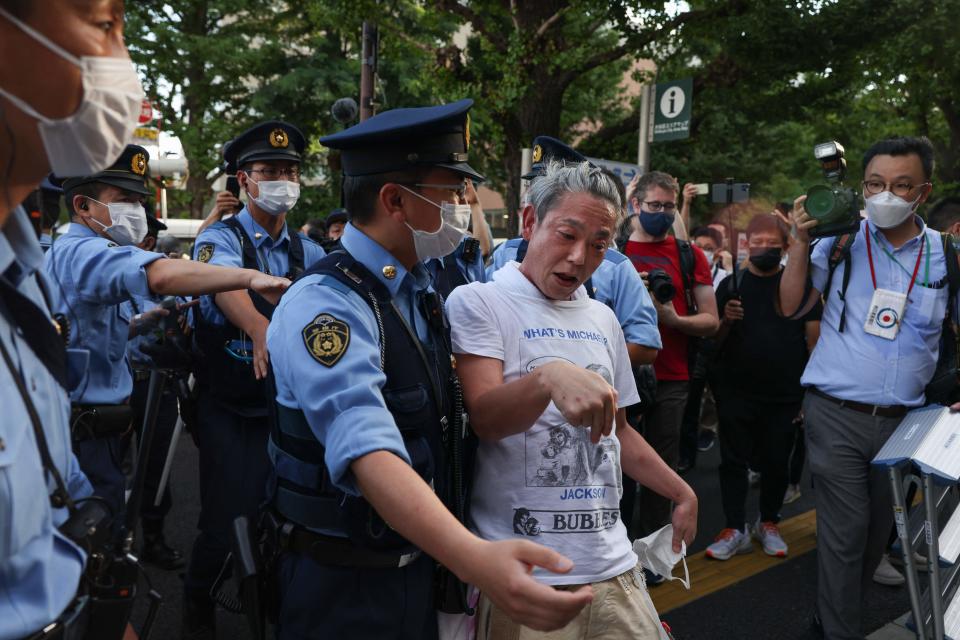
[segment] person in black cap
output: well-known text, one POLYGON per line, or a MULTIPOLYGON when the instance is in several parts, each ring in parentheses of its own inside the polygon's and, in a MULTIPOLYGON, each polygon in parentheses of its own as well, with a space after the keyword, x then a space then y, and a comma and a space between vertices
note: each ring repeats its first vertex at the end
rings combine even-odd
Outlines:
POLYGON ((53 243, 53 228, 56 224, 60 214, 60 201, 63 192, 60 186, 51 180, 51 176, 47 176, 41 182, 38 189, 34 190, 21 204, 26 211, 36 232, 41 247, 45 253, 53 243))
POLYGON ((340 239, 346 224, 349 220, 349 216, 346 209, 339 208, 334 210, 325 218, 326 230, 326 238, 335 241, 340 239))
POLYGON ((290 283, 285 279, 266 276, 255 270, 226 269, 177 260, 165 260, 161 254, 147 252, 137 247, 149 229, 142 202, 149 192, 145 181, 148 171, 149 155, 144 148, 130 144, 110 167, 92 176, 65 178, 63 185, 68 209, 73 219, 69 229, 45 255, 44 270, 60 291, 61 299, 58 310, 70 323, 68 347, 89 351, 89 364, 69 391, 72 408, 71 425, 75 452, 96 493, 106 499, 117 517, 123 512, 125 480, 119 466, 120 434, 130 426, 129 398, 133 382, 125 352, 127 339, 138 331, 122 318, 117 306, 134 295, 194 295, 254 286, 268 295, 277 295, 290 283))
POLYGON ((276 568, 280 599, 277 638, 436 639, 437 612, 458 613, 470 608, 459 579, 476 585, 519 620, 540 630, 563 626, 589 599, 589 594, 561 592, 538 584, 528 575, 530 565, 564 573, 572 563, 543 547, 523 541, 486 542, 473 535, 463 526, 470 439, 466 439, 444 313, 422 261, 451 253, 463 237, 465 224, 455 216, 468 180, 482 178, 467 162, 470 99, 448 105, 388 111, 320 141, 342 153, 344 203, 351 216, 340 240, 342 249, 318 263, 296 282, 278 306, 266 335, 276 384, 277 431, 270 444, 274 478, 269 502, 287 538, 276 568))
MULTIPOLYGON (((197 371, 198 393, 197 439, 200 452, 201 514, 185 580, 184 633, 185 637, 211 637, 215 631, 214 603, 209 593, 230 549, 230 529, 235 518, 243 514, 253 519, 264 497, 269 467, 267 442, 269 433, 266 382, 268 355, 264 339, 274 306, 252 292, 237 291, 202 297, 196 319, 196 342, 202 355, 197 371)), ((248 129, 223 147, 226 167, 235 167, 240 188, 246 192, 246 205, 233 217, 213 223, 195 239, 194 260, 213 265, 243 267, 292 278, 326 255, 320 245, 287 225, 286 216, 299 199, 300 163, 306 140, 297 127, 285 122, 267 121, 248 129)))

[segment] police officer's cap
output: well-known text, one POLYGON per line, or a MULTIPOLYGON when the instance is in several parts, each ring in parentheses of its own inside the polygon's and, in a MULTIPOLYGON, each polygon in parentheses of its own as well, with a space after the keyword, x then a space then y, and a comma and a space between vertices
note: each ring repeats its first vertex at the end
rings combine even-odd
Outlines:
POLYGON ((535 178, 545 174, 547 165, 551 160, 573 163, 587 162, 587 158, 558 139, 548 136, 537 136, 533 141, 532 165, 530 171, 521 177, 526 180, 535 178))
POLYGON ((259 161, 285 161, 300 162, 305 146, 305 139, 301 131, 294 125, 280 121, 267 121, 254 126, 224 145, 223 153, 226 166, 238 169, 248 163, 259 161))
POLYGON ((94 175, 82 177, 71 177, 64 179, 62 186, 64 191, 70 191, 81 185, 91 183, 101 183, 117 187, 125 191, 146 195, 151 192, 146 185, 146 179, 149 169, 149 152, 144 148, 137 145, 127 145, 120 157, 108 168, 94 175))
POLYGON ((473 100, 465 99, 454 103, 433 107, 392 109, 379 114, 343 131, 320 139, 321 144, 341 151, 341 163, 345 176, 361 176, 408 170, 421 167, 437 167, 449 169, 475 180, 483 180, 482 176, 466 163, 470 141, 470 123, 468 113, 473 104, 473 100))
POLYGON ((340 223, 347 223, 349 220, 349 216, 347 210, 342 208, 338 208, 331 211, 325 219, 325 222, 328 228, 331 224, 340 223))
POLYGON ((160 220, 155 216, 153 212, 145 211, 148 229, 148 232, 151 232, 155 235, 161 231, 167 230, 168 227, 160 220))
POLYGON ((52 173, 43 178, 40 184, 40 190, 46 191, 57 194, 63 194, 63 180, 57 177, 52 173))

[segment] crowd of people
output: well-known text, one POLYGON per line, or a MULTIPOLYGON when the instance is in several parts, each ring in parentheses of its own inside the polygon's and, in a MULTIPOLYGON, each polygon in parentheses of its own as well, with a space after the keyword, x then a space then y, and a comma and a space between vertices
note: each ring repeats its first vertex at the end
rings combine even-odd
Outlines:
POLYGON ((470 164, 469 101, 386 111, 318 141, 341 155, 343 207, 294 231, 286 219, 299 200, 306 138, 292 123, 269 119, 239 133, 223 145, 224 165, 238 190, 219 193, 186 261, 160 236, 165 228, 148 206, 150 154, 128 143, 144 93, 123 44, 121 7, 116 3, 59 2, 61 11, 40 13, 31 2, 0 0, 0 167, 0 407, 0 639, 135 637, 129 621, 141 561, 169 571, 184 568, 182 638, 214 638, 222 576, 234 572, 254 634, 271 624, 277 638, 509 639, 668 638, 647 590, 666 580, 697 534, 699 498, 682 476, 717 442, 724 525, 704 554, 718 563, 754 548, 781 559, 790 552, 778 526, 783 505, 800 496, 800 472, 807 464, 815 486, 819 579, 813 625, 828 640, 860 639, 865 582, 902 583, 887 554, 894 516, 887 479, 869 463, 907 412, 928 402, 951 403, 952 389, 928 388, 957 315, 950 234, 960 230, 960 203, 944 197, 922 218, 918 212, 933 192, 933 145, 925 138, 895 137, 871 144, 863 157, 863 217, 856 231, 812 241, 818 222, 805 211, 804 197, 749 219, 739 253, 736 228, 720 219, 687 232, 695 187, 652 169, 626 184, 555 137, 537 136, 519 211, 520 235, 495 247, 475 190, 484 178, 470 164), (199 535, 189 551, 172 548, 164 533, 173 498, 165 480, 171 443, 182 422, 199 450, 199 535), (752 478, 759 484, 758 518, 747 521, 752 478), (62 207, 71 221, 68 232, 52 237, 62 207), (140 461, 131 491, 129 457, 140 461))

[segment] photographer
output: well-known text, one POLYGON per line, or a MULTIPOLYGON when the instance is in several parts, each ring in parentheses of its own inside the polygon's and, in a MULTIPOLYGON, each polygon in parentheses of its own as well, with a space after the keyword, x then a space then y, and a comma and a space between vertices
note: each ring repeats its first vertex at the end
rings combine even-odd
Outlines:
POLYGON ((903 137, 878 141, 865 152, 862 190, 868 218, 860 223, 847 257, 831 271, 830 255, 835 243, 832 237, 818 243, 810 254, 810 231, 818 224, 804 209, 805 196, 796 199, 792 212, 795 234, 779 289, 779 306, 786 317, 797 317, 825 293, 821 338, 800 381, 808 389, 803 402, 808 460, 816 488, 819 572, 817 610, 826 638, 861 638, 861 601, 864 587, 879 562, 892 522, 892 503, 887 473, 869 464, 909 409, 925 404, 925 388, 935 370, 948 296, 945 256, 939 233, 927 228, 916 212, 932 191, 933 147, 927 138, 903 137), (882 305, 886 312, 870 312, 882 305))
MULTIPOLYGON (((717 331, 718 321, 712 276, 703 252, 692 244, 666 236, 676 217, 678 188, 674 179, 666 173, 654 171, 643 175, 638 179, 632 200, 633 208, 640 213, 630 218, 630 234, 623 251, 648 283, 656 307, 663 348, 654 364, 657 381, 656 404, 645 419, 644 437, 670 467, 676 469, 678 463, 680 426, 688 395, 690 351, 690 338, 711 336, 717 331), (669 297, 671 287, 674 295, 669 297)), ((670 502, 652 492, 643 491, 640 502, 642 529, 650 534, 669 522, 670 502)))
POLYGON ((788 550, 777 525, 788 481, 788 464, 796 430, 794 421, 798 414, 803 393, 800 380, 809 350, 815 344, 819 325, 820 305, 796 321, 776 314, 775 302, 781 271, 780 261, 787 244, 787 229, 775 216, 760 214, 750 220, 746 230, 750 258, 722 282, 717 291, 717 304, 722 310, 722 322, 717 338, 719 351, 714 386, 720 421, 719 433, 721 457, 719 479, 726 525, 705 553, 708 558, 723 560, 752 549, 745 508, 748 491, 748 466, 761 473, 759 516, 752 532, 768 556, 786 557, 788 550))

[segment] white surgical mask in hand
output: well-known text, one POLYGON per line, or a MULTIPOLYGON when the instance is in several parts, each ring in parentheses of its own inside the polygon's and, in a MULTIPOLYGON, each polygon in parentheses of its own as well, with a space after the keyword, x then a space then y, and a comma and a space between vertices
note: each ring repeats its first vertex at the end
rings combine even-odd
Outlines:
POLYGON ((686 551, 685 542, 681 542, 681 549, 679 553, 673 551, 672 545, 673 533, 673 525, 668 525, 643 538, 634 541, 633 548, 639 559, 641 566, 656 574, 663 576, 669 580, 680 580, 686 589, 690 590, 690 583, 689 574, 685 559, 686 551), (684 571, 684 578, 674 577, 672 573, 674 567, 678 562, 682 562, 684 571))

